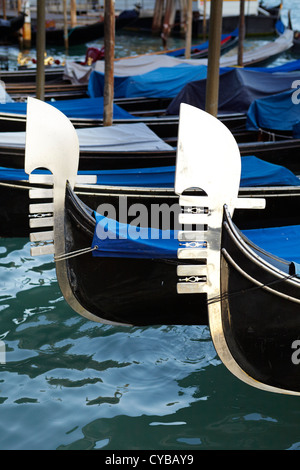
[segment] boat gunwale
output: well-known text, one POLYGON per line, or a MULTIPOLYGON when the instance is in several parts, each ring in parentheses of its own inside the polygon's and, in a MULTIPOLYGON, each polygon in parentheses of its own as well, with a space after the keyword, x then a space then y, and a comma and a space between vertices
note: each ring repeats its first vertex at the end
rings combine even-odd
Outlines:
MULTIPOLYGON (((270 274, 286 282, 294 285, 300 289, 300 278, 288 275, 282 270, 272 264, 272 259, 278 261, 278 263, 288 266, 291 266, 292 262, 279 257, 263 249, 254 243, 236 227, 228 213, 227 207, 225 208, 226 216, 226 221, 223 222, 223 227, 225 228, 231 239, 247 258, 258 266, 266 271, 270 274), (260 256, 256 252, 256 250, 267 256, 270 262, 260 256)), ((299 302, 300 300, 300 291, 299 293, 299 302)))

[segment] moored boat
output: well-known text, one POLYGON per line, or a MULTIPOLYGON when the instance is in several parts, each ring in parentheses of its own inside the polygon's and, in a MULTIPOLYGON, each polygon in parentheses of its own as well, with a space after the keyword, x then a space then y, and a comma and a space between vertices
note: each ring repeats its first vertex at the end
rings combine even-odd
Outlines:
MULTIPOLYGON (((68 41, 70 46, 73 45, 83 44, 100 38, 104 36, 104 22, 103 18, 93 22, 86 22, 86 24, 79 24, 73 27, 68 27, 68 41)), ((65 40, 64 26, 52 22, 45 30, 46 38, 46 44, 49 45, 64 46, 65 40)), ((115 26, 116 30, 121 29, 133 22, 139 17, 139 8, 130 10, 130 14, 124 11, 115 17, 115 26)), ((37 37, 37 31, 34 25, 32 27, 32 41, 35 42, 37 37)))
POLYGON ((19 30, 23 27, 25 17, 25 13, 21 11, 18 15, 7 19, 0 19, 0 43, 14 42, 18 39, 17 34, 19 30))
MULTIPOLYGON (((280 8, 268 9, 261 6, 257 0, 251 0, 247 2, 247 9, 245 13, 245 17, 246 31, 248 35, 270 35, 274 33, 276 29, 276 23, 279 17, 280 8)), ((201 37, 208 32, 209 25, 210 1, 206 2, 206 14, 204 11, 204 3, 199 1, 193 1, 192 33, 193 37, 201 37)), ((228 0, 223 1, 223 10, 222 33, 229 33, 239 25, 239 21, 240 9, 239 2, 228 0)), ((153 22, 155 3, 154 1, 147 1, 147 6, 143 1, 144 9, 141 10, 141 14, 137 21, 126 29, 133 31, 153 32, 153 22)), ((182 25, 185 15, 177 9, 173 24, 170 24, 170 35, 182 35, 182 25)), ((161 31, 164 23, 169 23, 171 13, 167 12, 165 19, 162 13, 161 18, 155 22, 155 31, 161 31)), ((124 2, 117 2, 116 6, 120 3, 119 7, 124 6, 124 2)), ((129 2, 126 2, 127 7, 129 2)))
MULTIPOLYGON (((80 144, 80 150, 79 169, 92 171, 163 167, 175 165, 177 142, 178 122, 177 118, 133 119, 116 119, 114 125, 110 127, 103 126, 88 127, 84 128, 80 126, 76 129, 80 144)), ((300 167, 298 155, 300 146, 300 138, 282 138, 278 140, 273 140, 273 134, 261 134, 259 130, 246 132, 240 130, 241 115, 221 115, 219 120, 230 129, 238 144, 241 156, 249 156, 253 155, 264 161, 285 167, 296 174, 300 175, 300 167), (271 139, 264 142, 264 138, 271 139)), ((25 142, 25 132, 0 132, 0 167, 20 169, 24 168, 25 142)), ((73 124, 84 123, 85 119, 72 118, 73 124)), ((94 110, 99 113, 98 99, 95 99, 94 110)), ((25 125, 25 114, 21 123, 25 125)), ((115 112, 120 111, 116 105, 115 112)), ((95 120, 95 124, 99 121, 95 120)))
POLYGON ((295 76, 295 78, 290 89, 273 95, 263 97, 255 100, 251 103, 247 115, 246 128, 251 131, 255 131, 261 129, 267 132, 286 136, 290 138, 298 138, 300 135, 300 99, 299 82, 295 76), (278 113, 278 109, 280 109, 280 113, 278 113))
MULTIPOLYGON (((228 213, 225 209, 222 233, 221 268, 221 282, 220 297, 221 311, 219 317, 216 321, 214 339, 219 345, 220 356, 224 363, 237 377, 255 387, 280 393, 300 394, 299 365, 299 340, 298 342, 300 303, 300 287, 299 264, 292 261, 296 256, 295 249, 284 254, 284 247, 287 247, 282 238, 278 256, 274 255, 274 245, 271 253, 263 249, 262 240, 264 236, 271 238, 272 232, 267 230, 257 242, 260 246, 251 241, 251 231, 245 236, 235 227, 228 213), (217 332, 219 322, 222 321, 222 330, 217 332)), ((299 226, 286 228, 285 236, 292 240, 291 232, 295 231, 294 243, 299 244, 299 226)), ((279 231, 273 235, 279 240, 279 231)))
POLYGON ((45 182, 45 175, 31 173, 37 168, 48 168, 53 175, 53 191, 40 190, 30 193, 33 199, 50 201, 31 205, 30 214, 39 216, 31 219, 32 255, 54 254, 58 281, 65 299, 76 312, 91 320, 112 324, 148 325, 153 324, 201 324, 208 322, 215 347, 220 358, 232 373, 245 382, 261 389, 279 393, 300 394, 297 354, 298 322, 300 295, 300 284, 298 264, 294 258, 281 261, 274 255, 255 248, 245 235, 243 251, 232 237, 241 238, 239 230, 232 225, 233 212, 238 209, 264 209, 265 201, 259 198, 238 198, 241 166, 239 149, 231 133, 222 123, 198 109, 184 104, 181 110, 175 180, 175 192, 182 210, 178 216, 180 230, 161 229, 145 225, 131 224, 98 214, 86 207, 73 192, 77 174, 79 146, 75 131, 66 117, 53 108, 34 100, 29 100, 25 168, 32 182, 45 182), (195 144, 195 128, 200 123, 203 134, 201 159, 195 144), (228 224, 234 232, 229 243, 224 233, 228 224), (55 129, 60 131, 64 139, 49 139, 55 129), (230 267, 226 266, 227 252, 235 262, 230 267), (42 153, 40 143, 48 135, 48 141, 42 153), (43 123, 39 117, 46 113, 48 118, 43 123), (217 159, 223 149, 223 159, 217 159), (63 155, 64 165, 59 165, 63 155))
MULTIPOLYGON (((75 195, 87 206, 93 211, 100 211, 102 207, 112 206, 117 214, 131 211, 134 215, 141 202, 151 214, 151 207, 155 206, 160 214, 165 210, 173 225, 177 225, 174 219, 179 212, 178 199, 174 191, 174 169, 167 167, 147 170, 154 170, 152 175, 143 169, 137 170, 114 171, 80 172, 74 188, 75 195), (81 178, 91 178, 92 183, 83 183, 81 178), (98 183, 94 182, 97 177, 98 183)), ((279 174, 277 180, 272 178, 267 182, 261 175, 257 175, 257 179, 261 179, 260 183, 254 183, 255 178, 247 177, 247 172, 239 190, 239 197, 248 197, 265 198, 266 203, 265 211, 236 209, 233 220, 241 229, 254 229, 260 227, 276 227, 282 225, 300 225, 299 205, 300 201, 300 188, 299 181, 296 177, 287 179, 284 183, 279 174)), ((27 175, 21 170, 0 168, 0 198, 3 202, 0 206, 0 215, 2 222, 0 229, 0 237, 28 237, 30 232, 27 213, 30 202, 29 194, 39 189, 51 189, 52 183, 46 180, 42 183, 29 182, 27 175)))

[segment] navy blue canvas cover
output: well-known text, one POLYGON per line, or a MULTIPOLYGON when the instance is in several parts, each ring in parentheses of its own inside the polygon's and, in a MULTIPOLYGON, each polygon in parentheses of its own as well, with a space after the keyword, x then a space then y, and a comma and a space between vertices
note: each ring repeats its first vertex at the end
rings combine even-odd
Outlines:
POLYGON ((300 138, 300 132, 299 128, 300 118, 300 102, 299 98, 300 94, 296 87, 285 92, 263 98, 264 99, 255 100, 251 105, 247 114, 247 119, 246 126, 248 130, 256 130, 261 128, 278 131, 284 131, 293 132, 295 138, 300 138))
MULTIPOLYGON (((218 114, 246 113, 254 100, 262 98, 291 89, 293 83, 299 75, 297 72, 275 73, 268 73, 263 71, 244 68, 232 68, 224 70, 220 75, 219 89, 218 114)), ((180 103, 186 103, 204 110, 205 109, 206 87, 206 78, 198 81, 190 81, 172 101, 167 109, 167 114, 172 115, 179 115, 180 103)))

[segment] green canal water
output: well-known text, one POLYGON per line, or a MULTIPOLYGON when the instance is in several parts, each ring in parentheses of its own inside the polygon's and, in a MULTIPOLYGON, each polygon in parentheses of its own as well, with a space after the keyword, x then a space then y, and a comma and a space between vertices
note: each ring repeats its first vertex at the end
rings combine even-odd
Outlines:
POLYGON ((0 449, 76 449, 184 451, 232 449, 300 449, 300 398, 271 394, 251 388, 234 378, 219 361, 211 341, 208 328, 197 326, 167 326, 140 328, 99 325, 84 319, 73 312, 63 299, 56 280, 54 264, 51 257, 30 258, 30 243, 25 239, 1 239, 0 247, 0 338, 5 347, 2 357, 6 362, 0 365, 0 449))

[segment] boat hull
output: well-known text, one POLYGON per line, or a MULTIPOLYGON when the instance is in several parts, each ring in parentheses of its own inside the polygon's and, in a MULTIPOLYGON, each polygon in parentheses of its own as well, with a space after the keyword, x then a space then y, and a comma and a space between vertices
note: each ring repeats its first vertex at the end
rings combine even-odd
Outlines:
POLYGON ((234 226, 229 218, 225 216, 222 235, 221 275, 222 323, 224 338, 234 361, 246 375, 252 378, 259 384, 259 388, 272 387, 283 391, 300 393, 300 374, 299 361, 295 349, 298 345, 300 326, 300 278, 291 277, 290 263, 276 258, 258 249, 241 236, 234 226))
MULTIPOLYGON (((141 325, 174 324, 208 324, 206 300, 206 295, 191 296, 187 295, 179 296, 176 291, 177 273, 177 260, 159 259, 108 258, 94 257, 89 253, 78 256, 66 260, 66 265, 69 281, 73 294, 82 307, 91 312, 100 319, 112 323, 141 325)), ((66 194, 65 209, 66 245, 68 253, 91 246, 95 227, 95 220, 90 212, 84 208, 70 188, 66 194)))
MULTIPOLYGON (((240 228, 244 229, 273 226, 300 224, 299 206, 300 202, 300 187, 288 187, 262 188, 241 188, 240 193, 241 197, 266 197, 266 207, 265 211, 239 209, 234 212, 234 220, 240 228)), ((155 205, 161 207, 174 207, 174 204, 178 204, 178 198, 172 188, 133 188, 86 185, 82 186, 77 185, 74 190, 83 203, 87 205, 93 210, 97 210, 99 206, 108 204, 115 208, 118 214, 120 201, 126 201, 127 207, 132 207, 136 204, 143 203, 151 215, 151 206, 155 205)), ((0 217, 2 222, 0 226, 0 237, 29 237, 28 208, 30 202, 29 189, 47 188, 47 185, 32 184, 27 181, 0 181, 0 200, 6 203, 0 205, 0 217)))
MULTIPOLYGON (((276 23, 278 19, 277 15, 266 16, 262 15, 245 15, 246 36, 264 35, 262 36, 275 34, 276 28, 276 23)), ((146 32, 150 33, 152 30, 153 16, 146 17, 140 16, 133 24, 125 26, 124 30, 146 32)), ((196 15, 193 17, 192 30, 192 34, 193 38, 202 38, 206 27, 206 33, 209 29, 209 19, 206 20, 205 26, 202 18, 196 15)), ((222 23, 222 34, 228 34, 239 26, 239 15, 232 15, 230 16, 223 16, 222 23)), ((178 36, 182 35, 182 31, 180 27, 179 15, 175 21, 176 25, 172 29, 170 35, 173 36, 178 36)))
POLYGON ((17 42, 19 38, 18 33, 18 31, 22 28, 24 24, 25 15, 22 11, 18 16, 10 18, 11 19, 5 20, 1 20, 0 25, 0 43, 2 44, 6 44, 13 43, 17 42))
MULTIPOLYGON (((165 244, 165 236, 158 237, 149 228, 166 229, 164 233, 171 236, 172 224, 159 215, 157 206, 150 217, 155 216, 155 223, 148 219, 148 210, 140 217, 146 202, 152 209, 152 197, 147 200, 147 191, 156 194, 154 189, 109 188, 106 201, 101 194, 97 213, 81 201, 72 189, 78 180, 79 142, 75 129, 58 110, 30 98, 26 151, 25 171, 30 177, 30 181, 40 184, 53 183, 53 191, 30 191, 30 198, 40 202, 30 204, 31 256, 54 255, 58 283, 64 298, 73 310, 87 319, 106 324, 146 326, 151 325, 208 325, 219 358, 234 375, 250 385, 273 392, 300 395, 300 264, 280 259, 256 246, 237 229, 232 220, 232 215, 239 207, 249 211, 263 209, 266 201, 249 189, 248 197, 240 198, 241 160, 237 143, 227 128, 210 115, 188 105, 182 106, 178 142, 178 148, 174 189, 176 206, 174 222, 178 222, 175 244, 171 241, 165 244), (120 214, 127 192, 132 192, 140 203, 136 210, 120 214), (199 121, 202 125, 202 154, 206 156, 206 167, 201 160, 195 137, 199 121), (45 132, 40 120, 41 112, 45 109, 53 126, 45 132), (32 174, 35 169, 47 167, 52 175, 32 174), (52 134, 62 132, 57 146, 52 149, 52 134), (40 154, 41 141, 49 152, 40 154)), ((280 223, 284 225, 288 206, 285 199, 286 210, 276 211, 280 223)), ((290 237, 285 234, 284 243, 300 236, 295 226, 290 237)), ((284 256, 288 259, 297 255, 295 248, 284 256)), ((266 226, 270 226, 267 220, 268 211, 264 213, 266 226)))
MULTIPOLYGON (((104 151, 80 150, 79 170, 107 170, 131 168, 144 168, 170 166, 175 165, 177 140, 174 136, 174 140, 171 144, 167 138, 165 141, 171 145, 174 144, 174 150, 132 151, 104 151)), ((300 174, 299 152, 300 146, 300 138, 280 141, 270 142, 242 142, 238 143, 241 156, 245 156, 254 155, 258 158, 267 162, 285 167, 296 174, 300 174)), ((24 165, 25 152, 24 148, 11 145, 0 145, 0 167, 23 169, 24 165)), ((158 135, 156 127, 148 126, 162 139, 164 139, 163 135, 158 135)), ((162 125, 166 125, 173 134, 171 127, 175 125, 170 122, 162 125)), ((168 133, 167 129, 160 129, 161 134, 168 133)), ((21 124, 16 116, 15 125, 21 124)))
MULTIPOLYGON (((68 40, 69 46, 83 44, 104 37, 104 21, 98 21, 93 23, 84 25, 79 25, 73 28, 69 28, 68 33, 68 40)), ((65 45, 64 30, 63 28, 54 28, 56 27, 46 29, 46 45, 65 45)), ((136 20, 138 13, 136 13, 136 16, 120 18, 116 18, 115 22, 115 26, 116 30, 122 29, 125 26, 130 24, 136 20)), ((32 41, 36 43, 37 36, 35 28, 32 28, 32 41)))

